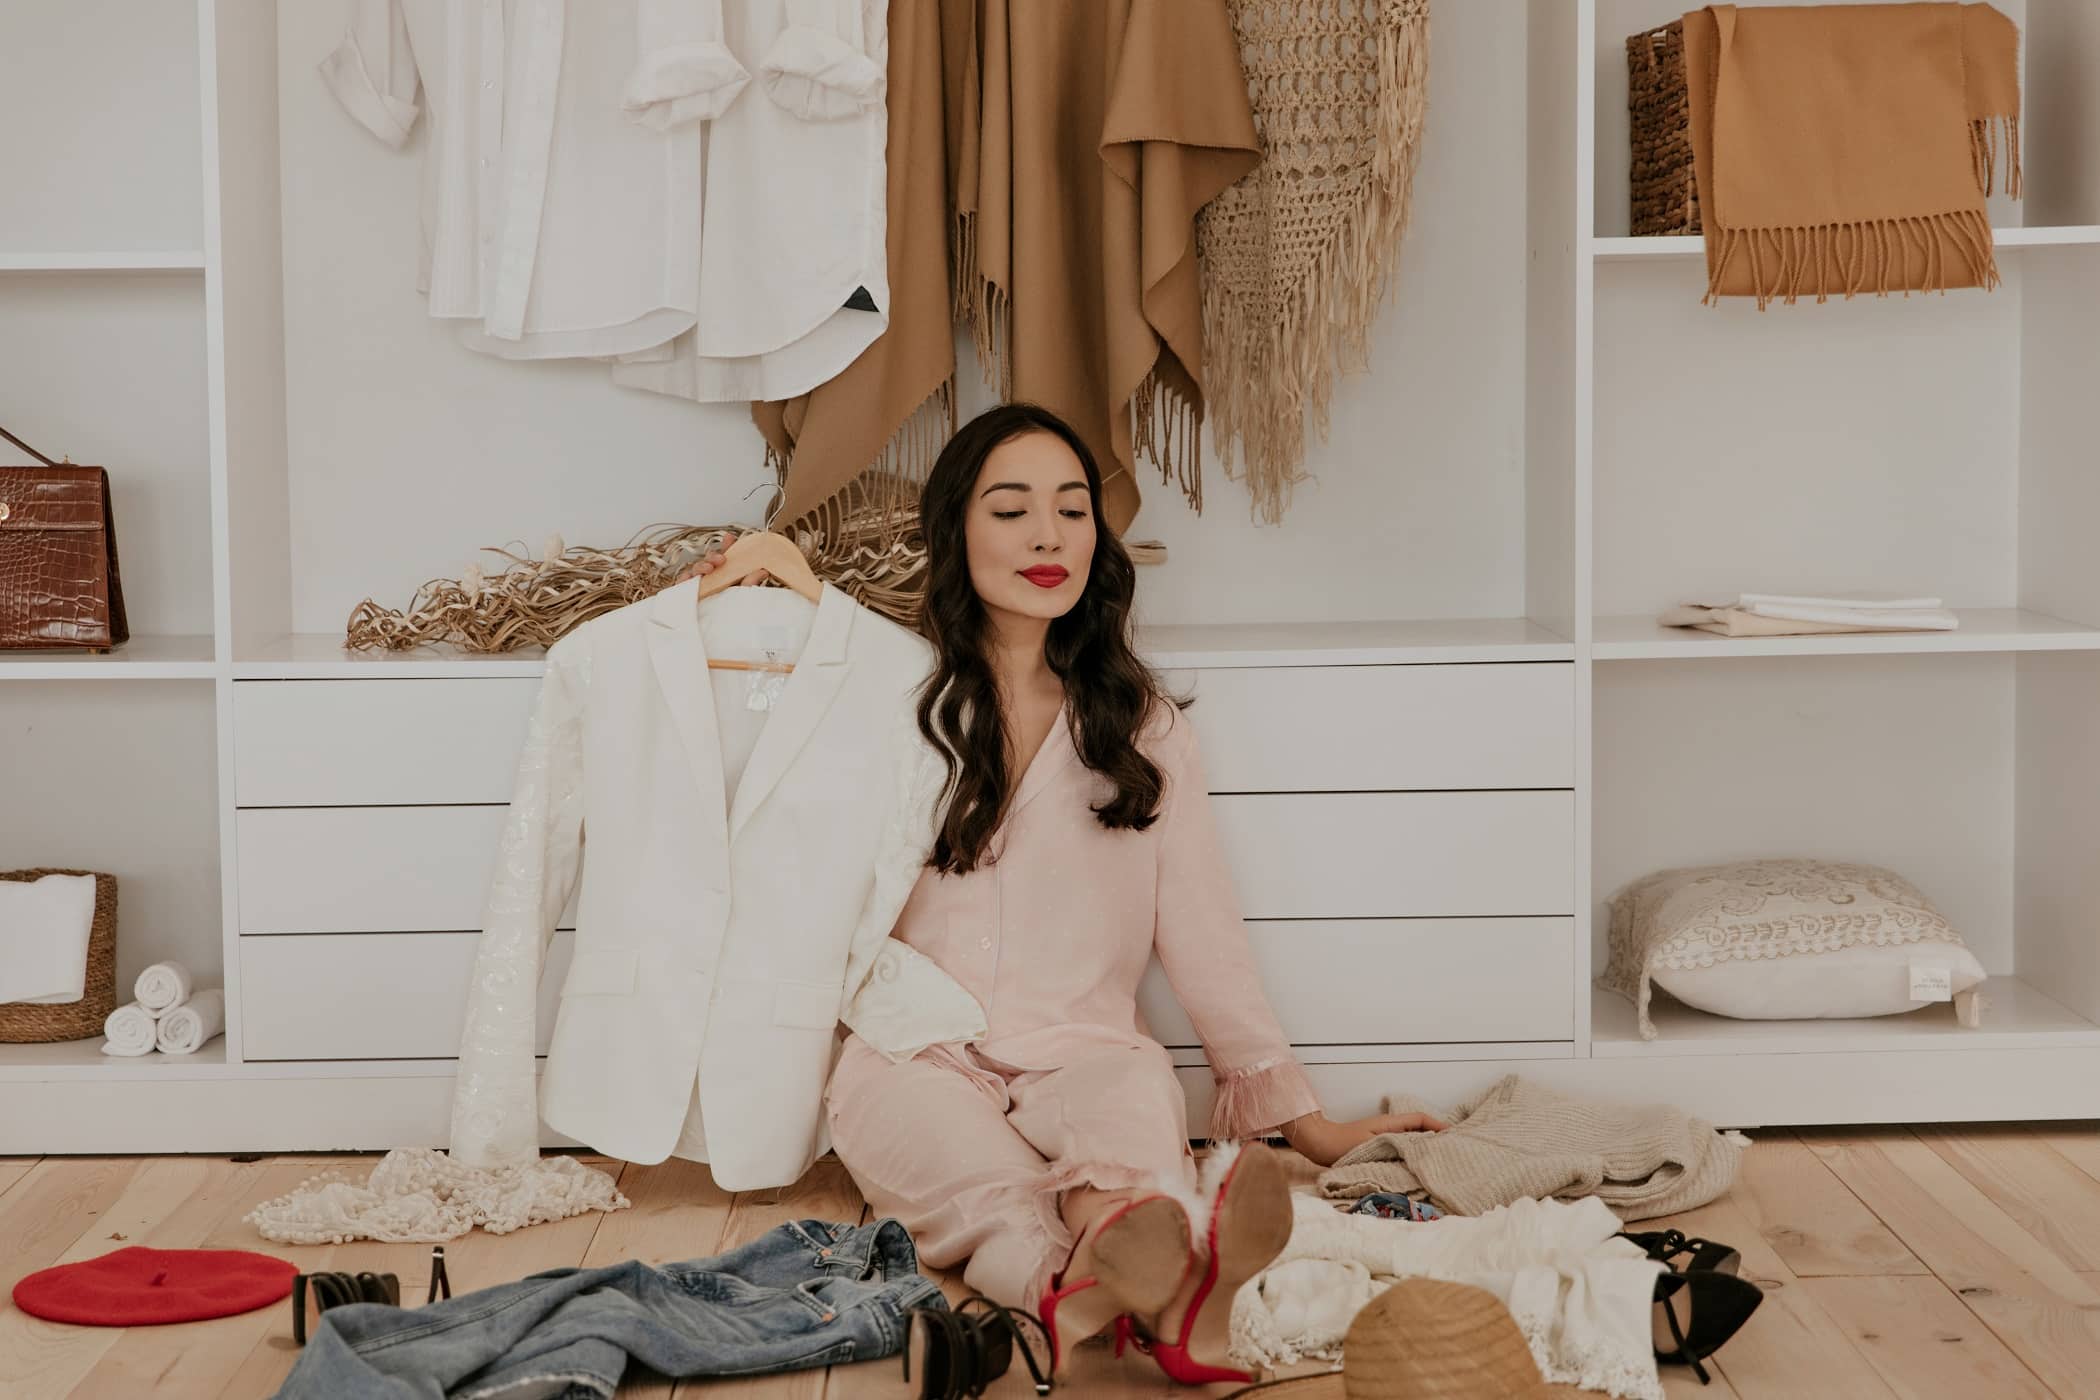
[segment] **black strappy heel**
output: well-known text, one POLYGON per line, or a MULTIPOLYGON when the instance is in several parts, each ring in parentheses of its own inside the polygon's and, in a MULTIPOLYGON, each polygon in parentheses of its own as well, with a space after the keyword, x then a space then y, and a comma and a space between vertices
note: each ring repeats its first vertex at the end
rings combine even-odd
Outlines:
POLYGON ((1681 1255, 1690 1254, 1690 1262, 1682 1266, 1682 1272, 1715 1271, 1734 1275, 1740 1273, 1741 1255, 1735 1247, 1695 1237, 1688 1237, 1674 1229, 1655 1232, 1621 1232, 1619 1236, 1637 1244, 1652 1258, 1674 1269, 1680 1268, 1674 1261, 1681 1255))
MULTIPOLYGON (((358 1303, 370 1303, 400 1307, 401 1289, 397 1275, 390 1273, 330 1271, 295 1275, 292 1285, 293 1333, 295 1344, 306 1345, 309 1332, 318 1326, 320 1316, 331 1308, 358 1303)), ((425 1302, 452 1298, 443 1245, 433 1247, 431 1281, 425 1302)))
POLYGON ((952 1309, 913 1309, 908 1315, 909 1334, 903 1356, 904 1380, 912 1382, 915 1358, 918 1378, 917 1400, 973 1400, 1008 1372, 1016 1348, 1030 1372, 1038 1397, 1051 1395, 1052 1381, 1020 1325, 1025 1321, 1047 1337, 1047 1330, 1033 1313, 1005 1307, 975 1294, 952 1309))
POLYGON ((1763 1293, 1755 1284, 1735 1274, 1714 1269, 1699 1269, 1687 1272, 1667 1271, 1657 1277, 1654 1293, 1657 1318, 1653 1343, 1658 1363, 1688 1365, 1704 1386, 1712 1381, 1703 1363, 1738 1332, 1762 1302, 1763 1293), (1665 1350, 1666 1337, 1672 1348, 1665 1350))

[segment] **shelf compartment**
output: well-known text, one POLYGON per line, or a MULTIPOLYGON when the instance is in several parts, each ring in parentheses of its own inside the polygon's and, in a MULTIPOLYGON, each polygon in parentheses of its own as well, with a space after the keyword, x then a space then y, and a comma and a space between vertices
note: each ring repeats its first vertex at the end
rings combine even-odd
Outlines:
POLYGON ((162 1078, 175 1079, 195 1077, 200 1070, 212 1075, 226 1072, 226 1039, 221 1035, 193 1054, 178 1056, 156 1053, 135 1057, 112 1056, 101 1053, 102 1038, 35 1044, 0 1044, 0 1083, 23 1080, 75 1079, 87 1082, 162 1078))
MULTIPOLYGON (((1704 256, 1704 237, 1696 235, 1595 237, 1589 241, 1592 256, 1600 261, 1680 259, 1704 256)), ((1993 231, 1994 247, 2001 251, 2040 247, 2100 245, 2100 225, 2058 225, 2048 226, 1999 228, 1993 231)))
POLYGON ((2100 628, 2022 609, 1956 609, 1961 626, 1952 632, 1850 633, 1784 637, 1730 638, 1692 628, 1664 627, 1646 615, 1621 615, 1596 618, 1593 630, 1592 656, 1598 660, 1696 659, 1818 655, 1869 655, 1899 653, 1954 653, 2100 650, 2100 628))
POLYGON ((1980 990, 1986 1002, 1981 1026, 1971 1029, 1959 1026, 1951 1002, 1885 1017, 1779 1021, 1738 1020, 1697 1011, 1657 992, 1649 1010, 1659 1038, 1646 1042, 1639 1037, 1633 1003, 1616 993, 1593 988, 1592 1053, 1594 1058, 1767 1055, 1856 1052, 2100 1048, 2100 1026, 2069 1010, 2014 976, 1990 977, 1980 990))
POLYGON ((0 680, 166 680, 211 679, 218 673, 211 636, 177 635, 169 636, 137 636, 106 654, 61 650, 0 651, 0 680))

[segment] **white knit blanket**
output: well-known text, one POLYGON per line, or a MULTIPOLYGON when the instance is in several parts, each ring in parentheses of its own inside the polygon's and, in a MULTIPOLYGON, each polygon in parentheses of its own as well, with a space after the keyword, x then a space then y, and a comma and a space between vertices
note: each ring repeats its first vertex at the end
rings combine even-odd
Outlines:
POLYGON ((293 1244, 341 1243, 362 1238, 390 1242, 439 1242, 462 1236, 477 1226, 494 1235, 591 1211, 622 1210, 630 1205, 610 1175, 568 1157, 538 1158, 528 1165, 489 1169, 469 1168, 432 1149, 396 1149, 376 1164, 362 1187, 328 1173, 309 1180, 295 1191, 259 1205, 247 1218, 267 1240, 293 1244))
POLYGON ((1296 1219, 1290 1243, 1272 1266, 1245 1286, 1235 1300, 1231 1324, 1233 1359, 1249 1367, 1290 1365, 1309 1357, 1336 1357, 1350 1323, 1363 1305, 1400 1277, 1419 1276, 1471 1284, 1492 1292, 1510 1309, 1545 1379, 1632 1400, 1660 1400, 1663 1395, 1651 1346, 1652 1288, 1659 1267, 1629 1241, 1614 1239, 1621 1222, 1594 1196, 1573 1202, 1523 1200, 1478 1216, 1411 1222, 1342 1214, 1317 1197, 1294 1196, 1296 1219))

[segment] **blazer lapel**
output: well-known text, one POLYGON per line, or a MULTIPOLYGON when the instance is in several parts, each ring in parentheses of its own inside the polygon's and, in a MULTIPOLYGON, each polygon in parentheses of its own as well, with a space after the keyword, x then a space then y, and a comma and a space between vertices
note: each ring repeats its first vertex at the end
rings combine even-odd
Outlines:
POLYGON ((778 705, 769 716, 738 785, 727 833, 732 842, 780 781, 816 731, 842 687, 850 668, 847 645, 856 605, 835 587, 824 585, 810 636, 782 691, 778 705))
POLYGON ((689 581, 660 592, 652 602, 647 633, 651 661, 702 799, 703 821, 709 822, 708 846, 726 851, 728 839, 725 793, 718 722, 697 615, 697 581, 689 581))

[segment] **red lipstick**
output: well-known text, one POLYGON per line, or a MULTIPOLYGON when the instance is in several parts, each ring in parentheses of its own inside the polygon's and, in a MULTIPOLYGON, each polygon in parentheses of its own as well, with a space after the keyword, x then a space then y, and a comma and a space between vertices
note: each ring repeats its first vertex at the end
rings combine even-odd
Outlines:
POLYGON ((1040 565, 1020 572, 1021 576, 1040 588, 1047 590, 1061 586, 1069 578, 1069 571, 1062 566, 1054 565, 1040 565))

